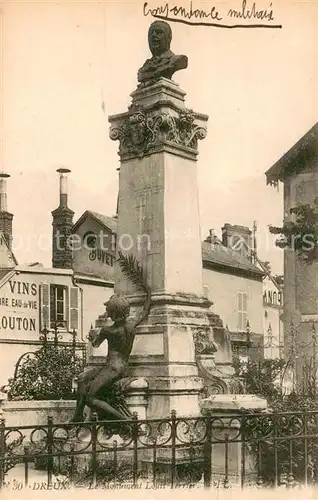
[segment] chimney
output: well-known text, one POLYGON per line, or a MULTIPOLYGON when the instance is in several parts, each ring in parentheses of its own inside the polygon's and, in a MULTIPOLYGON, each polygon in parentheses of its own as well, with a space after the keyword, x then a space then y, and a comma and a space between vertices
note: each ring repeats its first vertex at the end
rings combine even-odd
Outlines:
POLYGON ((252 231, 248 227, 244 226, 237 225, 233 225, 226 223, 222 228, 222 242, 224 246, 238 253, 242 256, 252 260, 252 231))
POLYGON ((253 224, 253 263, 256 264, 257 260, 257 239, 256 235, 257 231, 257 221, 254 221, 253 224))
POLYGON ((12 249, 12 226, 13 214, 7 211, 7 179, 10 175, 0 171, 0 230, 3 234, 6 241, 10 249, 12 249))
POLYGON ((57 171, 60 177, 60 186, 59 197, 60 201, 59 206, 56 210, 52 211, 53 220, 52 224, 53 228, 52 263, 53 268, 60 268, 69 269, 73 267, 73 257, 71 243, 71 239, 74 213, 68 206, 67 181, 67 174, 71 172, 69 169, 63 168, 59 168, 57 171))
POLYGON ((204 241, 204 242, 212 244, 214 244, 217 238, 215 234, 213 229, 210 229, 209 232, 209 234, 204 241))

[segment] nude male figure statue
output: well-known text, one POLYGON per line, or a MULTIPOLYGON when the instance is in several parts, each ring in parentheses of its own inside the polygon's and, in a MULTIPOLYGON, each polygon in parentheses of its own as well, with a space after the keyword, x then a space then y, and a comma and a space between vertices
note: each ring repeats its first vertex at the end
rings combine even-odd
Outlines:
POLYGON ((89 334, 89 338, 92 343, 93 347, 99 347, 106 339, 108 342, 108 352, 105 365, 101 367, 95 367, 81 373, 78 378, 77 401, 75 412, 71 421, 78 422, 84 421, 83 412, 86 405, 98 412, 102 412, 107 415, 110 420, 126 420, 128 417, 120 412, 105 401, 98 398, 98 392, 102 389, 107 392, 107 388, 119 380, 127 376, 128 362, 130 354, 132 350, 136 328, 148 315, 151 307, 151 294, 149 288, 145 286, 147 294, 141 315, 134 321, 128 319, 130 309, 130 305, 128 301, 125 297, 118 295, 113 295, 106 304, 106 309, 107 315, 114 322, 110 326, 106 326, 93 330, 89 334))

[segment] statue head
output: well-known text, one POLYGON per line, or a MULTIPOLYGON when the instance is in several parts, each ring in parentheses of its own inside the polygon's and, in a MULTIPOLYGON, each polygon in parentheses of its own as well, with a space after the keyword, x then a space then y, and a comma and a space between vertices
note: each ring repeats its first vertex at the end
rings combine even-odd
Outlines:
POLYGON ((123 296, 118 294, 115 294, 110 297, 110 299, 105 303, 106 307, 107 316, 111 318, 115 322, 119 321, 124 320, 129 316, 130 310, 130 304, 128 300, 123 296))
POLYGON ((153 56, 157 56, 161 54, 170 49, 170 45, 172 37, 172 31, 170 26, 167 22, 158 20, 153 22, 150 26, 148 32, 148 41, 150 50, 153 56))

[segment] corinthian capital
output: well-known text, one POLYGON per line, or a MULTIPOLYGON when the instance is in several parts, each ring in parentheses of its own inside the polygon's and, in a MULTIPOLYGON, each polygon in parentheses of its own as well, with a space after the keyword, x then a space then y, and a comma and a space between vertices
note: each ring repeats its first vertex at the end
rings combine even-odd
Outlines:
POLYGON ((205 127, 198 123, 196 114, 191 110, 185 109, 171 108, 164 103, 160 103, 163 105, 149 108, 133 105, 129 109, 128 113, 110 117, 111 126, 110 131, 110 139, 119 141, 119 156, 124 160, 135 157, 141 157, 158 151, 165 146, 181 149, 190 156, 196 156, 198 151, 198 140, 203 140, 206 136, 207 132, 205 127))

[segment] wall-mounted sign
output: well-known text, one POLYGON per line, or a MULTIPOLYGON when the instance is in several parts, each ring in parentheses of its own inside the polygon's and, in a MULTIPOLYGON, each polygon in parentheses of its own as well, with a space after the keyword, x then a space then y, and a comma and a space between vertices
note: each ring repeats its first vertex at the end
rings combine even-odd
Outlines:
POLYGON ((39 298, 38 291, 39 293, 38 285, 33 282, 14 280, 9 280, 0 290, 0 335, 2 330, 14 333, 22 331, 31 332, 38 330, 39 310, 39 306, 38 302, 39 298))
POLYGON ((35 318, 26 318, 11 316, 0 316, 0 329, 7 330, 22 331, 20 330, 29 331, 36 331, 36 322, 35 318))
POLYGON ((89 259, 92 261, 98 261, 104 264, 111 266, 115 265, 114 264, 115 257, 111 254, 110 254, 105 251, 98 249, 94 249, 90 251, 89 255, 89 259))
POLYGON ((264 304, 269 305, 277 306, 281 307, 282 305, 282 293, 280 292, 272 291, 268 290, 264 292, 263 297, 264 304))

